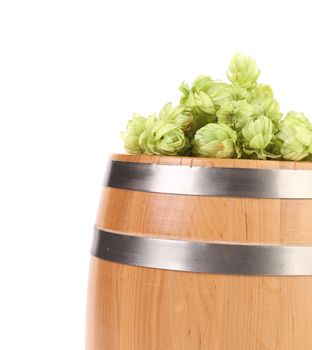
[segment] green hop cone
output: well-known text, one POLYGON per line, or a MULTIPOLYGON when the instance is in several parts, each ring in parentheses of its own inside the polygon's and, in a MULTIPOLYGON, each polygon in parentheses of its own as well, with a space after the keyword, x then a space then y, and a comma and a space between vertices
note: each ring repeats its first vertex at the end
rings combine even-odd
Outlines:
POLYGON ((191 152, 195 155, 210 157, 221 158, 230 158, 234 156, 236 150, 235 146, 237 138, 236 132, 227 125, 223 124, 210 123, 203 127, 197 131, 194 138, 192 142, 193 147, 191 152))
POLYGON ((191 138, 194 136, 195 132, 203 126, 209 123, 216 121, 215 108, 212 99, 204 92, 199 90, 204 83, 208 83, 212 81, 210 77, 206 76, 206 79, 201 81, 201 84, 198 83, 196 86, 197 92, 193 86, 191 90, 187 84, 183 82, 179 89, 183 94, 180 100, 181 105, 190 110, 194 118, 193 123, 192 129, 187 132, 188 136, 191 138))
POLYGON ((180 90, 183 94, 180 100, 180 103, 192 109, 195 114, 204 114, 214 116, 216 111, 225 100, 229 97, 230 93, 229 86, 225 83, 218 81, 213 81, 209 76, 201 75, 195 79, 191 87, 191 89, 187 84, 183 82, 180 87, 180 90))
POLYGON ((136 154, 137 153, 142 153, 143 151, 142 147, 139 144, 140 137, 143 132, 144 132, 145 128, 146 118, 143 117, 137 114, 133 114, 132 120, 128 121, 128 123, 126 129, 126 131, 121 133, 121 136, 124 141, 124 147, 127 152, 136 154))
POLYGON ((215 111, 214 105, 212 99, 203 91, 204 83, 211 85, 212 80, 209 76, 205 76, 204 79, 197 81, 195 80, 191 88, 187 84, 183 82, 179 88, 183 95, 180 100, 180 103, 185 106, 191 108, 192 112, 198 114, 203 114, 214 115, 215 111))
POLYGON ((184 131, 189 131, 193 128, 194 122, 194 117, 190 110, 186 107, 182 105, 175 107, 172 106, 172 103, 168 103, 164 105, 159 114, 159 120, 164 120, 162 121, 170 122, 175 124, 184 131))
POLYGON ((279 125, 279 132, 277 136, 282 142, 281 149, 281 153, 284 159, 296 161, 299 161, 309 156, 312 152, 312 126, 308 119, 304 115, 303 113, 289 112, 283 121, 279 125))
POLYGON ((299 125, 305 127, 310 130, 312 130, 312 126, 311 123, 307 117, 301 112, 296 112, 292 111, 288 113, 283 121, 284 123, 286 120, 286 124, 297 125, 299 125))
POLYGON ((191 89, 187 84, 183 83, 181 84, 180 90, 185 96, 187 99, 187 96, 190 90, 199 92, 200 91, 204 91, 204 92, 212 86, 213 82, 214 82, 210 76, 206 75, 201 75, 194 79, 191 89), (184 90, 183 92, 183 88, 184 86, 184 90))
POLYGON ((230 100, 234 101, 247 100, 247 101, 251 99, 251 93, 246 89, 245 88, 233 85, 231 85, 230 88, 230 100))
POLYGON ((254 115, 256 116, 260 116, 262 115, 267 117, 272 121, 275 126, 277 126, 280 121, 282 117, 282 113, 280 111, 280 107, 278 102, 274 99, 270 97, 261 97, 263 98, 259 98, 252 103, 254 111, 254 115))
POLYGON ((258 70, 256 62, 248 56, 238 53, 232 58, 227 75, 228 78, 234 85, 242 87, 247 89, 251 89, 255 87, 258 78, 261 72, 258 70))
POLYGON ((274 97, 272 89, 269 85, 257 83, 260 72, 255 61, 251 57, 238 53, 231 60, 227 74, 231 83, 213 80, 210 76, 202 75, 196 78, 191 86, 183 82, 179 89, 182 93, 179 106, 174 106, 170 103, 165 104, 159 113, 158 118, 154 114, 147 118, 134 114, 121 136, 124 141, 124 147, 130 153, 143 153, 151 155, 191 155, 224 158, 257 158, 262 159, 282 157, 291 160, 312 160, 312 125, 303 113, 289 112, 283 121, 279 104, 274 97))
POLYGON ((141 136, 140 142, 146 154, 165 155, 175 155, 184 154, 190 146, 189 141, 182 130, 174 123, 161 120, 157 120, 153 118, 148 126, 141 136))
POLYGON ((144 130, 140 136, 139 141, 139 145, 143 151, 143 153, 151 155, 154 154, 149 150, 148 145, 148 140, 152 132, 155 127, 157 120, 156 116, 157 115, 153 114, 146 119, 144 130))
POLYGON ((209 95, 212 100, 214 104, 215 110, 218 110, 223 102, 229 98, 231 92, 230 89, 229 85, 220 81, 214 81, 212 85, 208 89, 206 93, 209 95))
POLYGON ((265 159, 268 157, 272 158, 276 158, 279 156, 270 153, 266 149, 274 138, 274 126, 272 122, 268 117, 264 116, 258 116, 260 117, 251 118, 242 130, 243 141, 244 147, 244 152, 247 154, 251 154, 255 153, 260 159, 265 159))
POLYGON ((242 129, 245 126, 253 112, 253 108, 248 102, 244 100, 232 101, 228 100, 223 103, 217 113, 219 123, 227 124, 227 125, 232 127, 238 131, 242 129))
POLYGON ((190 91, 187 98, 185 102, 185 106, 191 108, 192 112, 194 112, 198 114, 203 114, 214 115, 215 113, 215 108, 212 99, 206 93, 202 91, 196 92, 190 91))
POLYGON ((265 98, 269 98, 273 99, 274 97, 273 91, 271 87, 269 85, 261 84, 257 84, 253 90, 252 90, 250 95, 249 98, 251 101, 254 100, 265 98))

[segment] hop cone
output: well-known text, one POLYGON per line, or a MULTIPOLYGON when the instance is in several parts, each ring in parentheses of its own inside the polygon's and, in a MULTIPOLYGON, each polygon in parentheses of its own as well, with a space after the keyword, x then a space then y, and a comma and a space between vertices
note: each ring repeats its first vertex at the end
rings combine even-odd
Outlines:
POLYGON ((278 125, 278 124, 282 117, 282 113, 280 111, 280 107, 278 102, 274 99, 270 97, 262 97, 254 101, 253 105, 254 111, 254 115, 257 116, 261 116, 261 115, 266 116, 275 124, 273 125, 278 125))
POLYGON ((228 100, 223 103, 217 113, 218 118, 218 122, 221 123, 226 124, 234 128, 239 131, 243 128, 248 121, 253 112, 253 108, 248 102, 244 100, 232 101, 228 100))
POLYGON ((185 82, 180 86, 180 90, 183 94, 181 98, 180 103, 192 109, 195 114, 215 115, 216 111, 220 106, 229 96, 230 92, 229 88, 227 84, 219 81, 214 81, 208 76, 203 75, 196 78, 191 87, 191 89, 185 82))
POLYGON ((124 147, 127 152, 132 153, 142 153, 144 149, 140 146, 139 141, 141 135, 145 129, 146 118, 143 117, 137 114, 134 114, 132 118, 128 123, 126 129, 126 131, 121 133, 121 136, 124 141, 124 147))
POLYGON ((237 135, 235 131, 228 126, 224 124, 220 124, 210 123, 198 130, 196 133, 192 143, 193 145, 192 152, 196 155, 209 157, 224 158, 228 158, 232 157, 235 153, 235 144, 237 139, 237 135))
POLYGON ((297 161, 301 160, 312 154, 312 128, 311 124, 307 118, 305 117, 303 113, 289 112, 283 121, 280 123, 279 128, 278 138, 282 141, 281 152, 284 159, 292 160, 297 161))
POLYGON ((182 105, 175 107, 172 106, 172 103, 168 103, 164 105, 159 114, 159 120, 164 120, 162 121, 170 122, 175 124, 181 129, 184 131, 189 131, 193 128, 194 124, 194 118, 192 114, 189 109, 182 105))
POLYGON ((227 73, 228 78, 234 85, 242 87, 247 89, 251 89, 256 86, 256 82, 261 72, 258 70, 256 62, 248 56, 241 54, 236 54, 232 59, 230 63, 229 69, 227 73))
POLYGON ((145 125, 144 130, 140 136, 139 141, 139 145, 143 151, 143 153, 151 155, 153 154, 152 150, 151 152, 148 146, 148 140, 154 129, 157 121, 155 114, 153 114, 147 118, 145 125))
POLYGON ((230 100, 234 101, 247 100, 249 101, 251 98, 251 94, 248 90, 244 88, 239 86, 231 85, 230 88, 230 100))
POLYGON ((178 155, 184 153, 189 147, 189 141, 186 137, 184 133, 175 123, 168 122, 161 120, 157 120, 153 117, 147 121, 147 127, 141 136, 140 140, 140 144, 146 154, 165 155, 178 155))
POLYGON ((249 98, 251 100, 255 100, 265 98, 269 98, 273 99, 273 97, 274 97, 272 88, 268 85, 261 84, 257 84, 253 90, 251 92, 249 98))
MULTIPOLYGON (((245 153, 250 154, 254 153, 260 158, 264 159, 271 155, 264 151, 269 145, 273 137, 273 126, 274 128, 272 121, 268 117, 264 116, 260 116, 255 118, 250 119, 242 130, 244 149, 245 153)), ((274 154, 270 156, 275 157, 274 154)))

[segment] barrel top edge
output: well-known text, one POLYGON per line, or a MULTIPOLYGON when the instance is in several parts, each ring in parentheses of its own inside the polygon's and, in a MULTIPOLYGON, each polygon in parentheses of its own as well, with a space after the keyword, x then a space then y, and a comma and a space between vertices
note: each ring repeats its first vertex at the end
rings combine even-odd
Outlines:
POLYGON ((111 155, 111 160, 115 161, 137 163, 159 164, 168 165, 175 165, 205 167, 213 167, 236 168, 245 168, 268 169, 279 169, 302 170, 312 170, 312 162, 305 161, 299 162, 289 161, 267 160, 230 159, 222 159, 198 157, 176 156, 161 156, 155 155, 133 154, 118 154, 116 153, 111 155))

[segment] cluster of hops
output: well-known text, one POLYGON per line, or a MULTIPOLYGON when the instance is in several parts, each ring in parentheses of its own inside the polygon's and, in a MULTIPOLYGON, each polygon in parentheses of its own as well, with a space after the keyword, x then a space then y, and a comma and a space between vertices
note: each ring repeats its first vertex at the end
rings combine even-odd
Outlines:
POLYGON ((196 78, 191 86, 183 82, 179 89, 182 93, 179 105, 175 106, 168 102, 159 112, 158 116, 154 114, 146 118, 136 114, 128 123, 126 131, 121 134, 124 141, 125 149, 130 153, 142 153, 150 155, 177 155, 222 158, 283 159, 298 161, 303 160, 312 160, 312 125, 302 112, 289 112, 283 120, 279 104, 274 97, 273 92, 270 86, 257 83, 260 72, 254 60, 247 56, 238 53, 232 58, 227 75, 230 83, 212 80, 210 76, 203 75, 196 78))

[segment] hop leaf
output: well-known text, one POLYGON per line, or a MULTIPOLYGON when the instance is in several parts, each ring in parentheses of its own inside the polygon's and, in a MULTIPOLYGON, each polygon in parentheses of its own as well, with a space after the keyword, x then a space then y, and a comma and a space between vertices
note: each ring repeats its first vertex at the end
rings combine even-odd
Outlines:
POLYGON ((256 62, 248 56, 241 54, 236 54, 232 59, 230 63, 229 69, 227 73, 228 78, 234 85, 242 87, 247 89, 251 89, 255 87, 258 78, 261 72, 258 70, 256 62))
POLYGON ((292 160, 297 161, 301 160, 312 154, 312 126, 308 119, 304 115, 303 113, 289 112, 283 121, 280 123, 279 128, 278 138, 282 141, 281 152, 284 159, 292 160))
POLYGON ((132 153, 142 153, 143 151, 142 147, 139 144, 139 140, 141 135, 145 129, 146 120, 147 119, 137 114, 133 114, 133 115, 132 119, 128 122, 126 129, 126 131, 121 133, 121 136, 124 141, 124 147, 127 152, 132 153))
POLYGON ((192 143, 193 145, 192 152, 196 155, 209 157, 224 158, 228 158, 232 157, 235 153, 235 144, 237 139, 237 135, 235 131, 228 126, 224 124, 220 124, 210 123, 198 130, 196 133, 192 143))

